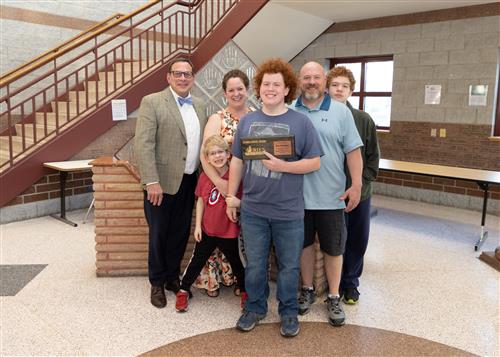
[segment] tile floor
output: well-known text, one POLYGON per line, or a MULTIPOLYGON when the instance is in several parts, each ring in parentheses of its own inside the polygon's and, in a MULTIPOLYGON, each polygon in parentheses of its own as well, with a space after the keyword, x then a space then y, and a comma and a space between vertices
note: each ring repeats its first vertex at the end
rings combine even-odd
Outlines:
MULTIPOLYGON (((146 277, 96 278, 94 268, 94 230, 93 223, 81 224, 85 210, 69 212, 68 217, 80 224, 74 228, 48 217, 1 225, 0 264, 48 264, 45 268, 17 294, 0 298, 1 327, 0 355, 66 355, 133 356, 183 338, 233 326, 239 315, 239 299, 232 294, 232 288, 224 289, 218 299, 213 299, 195 290, 189 313, 181 314, 174 311, 174 295, 168 292, 168 306, 160 311, 149 304, 149 285, 146 277)), ((379 210, 372 222, 372 233, 360 290, 362 294, 359 305, 345 307, 347 323, 390 330, 428 339, 481 355, 499 356, 499 273, 478 259, 479 252, 474 252, 473 246, 479 231, 480 213, 375 195, 372 202, 379 210)), ((488 215, 487 220, 489 236, 481 250, 491 251, 499 245, 500 218, 488 215)), ((301 321, 325 321, 326 314, 320 298, 308 315, 301 317, 301 321)), ((270 301, 270 311, 264 322, 278 322, 276 302, 274 298, 270 301)))

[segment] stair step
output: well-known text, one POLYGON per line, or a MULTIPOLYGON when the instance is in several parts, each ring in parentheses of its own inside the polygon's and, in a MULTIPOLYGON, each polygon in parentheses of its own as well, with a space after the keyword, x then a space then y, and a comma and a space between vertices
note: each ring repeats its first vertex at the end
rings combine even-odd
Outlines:
MULTIPOLYGON (((55 127, 56 125, 56 113, 54 112, 48 112, 46 113, 47 119, 47 125, 55 127)), ((43 127, 45 123, 45 113, 43 113, 37 112, 36 114, 35 112, 37 126, 43 127)), ((59 126, 67 122, 66 112, 62 113, 61 111, 59 114, 58 120, 59 126)))
MULTIPOLYGON (((78 101, 80 105, 83 104, 81 103, 86 104, 86 91, 72 91, 68 92, 70 102, 77 102, 77 95, 78 97, 78 101)), ((94 104, 96 100, 95 91, 91 94, 90 92, 88 95, 88 105, 90 106, 94 104)), ((99 95, 99 99, 103 98, 104 94, 100 92, 99 95)))
MULTIPOLYGON (((12 135, 12 145, 14 153, 20 152, 23 150, 23 146, 22 137, 18 135, 14 135, 13 137, 12 135)), ((0 151, 3 151, 8 152, 9 150, 9 137, 7 136, 4 136, 0 137, 0 151)), ((33 139, 29 137, 25 137, 25 144, 26 148, 30 147, 33 143, 33 139)))
MULTIPOLYGON (((24 125, 24 136, 27 138, 34 138, 34 124, 28 123, 24 125)), ((36 130, 37 141, 40 139, 45 137, 45 130, 43 126, 41 126, 37 125, 36 130)), ((15 124, 15 125, 17 136, 21 136, 23 135, 23 131, 22 130, 23 124, 15 124)), ((55 126, 47 126, 47 135, 55 131, 55 126)))
POLYGON ((3 151, 0 151, 0 165, 2 165, 6 162, 10 160, 10 157, 8 151, 7 153, 3 151))
MULTIPOLYGON (((77 111, 77 102, 57 101, 57 109, 59 113, 59 115, 62 115, 67 116, 68 112, 68 106, 69 108, 69 116, 72 117, 76 116, 76 115, 85 111, 92 105, 90 103, 88 108, 85 102, 80 102, 79 105, 79 111, 77 111)), ((51 102, 52 107, 55 112, 56 109, 56 102, 51 102)))
MULTIPOLYGON (((6 152, 2 150, 0 150, 0 165, 2 165, 6 162, 10 160, 10 157, 9 152, 6 152)), ((21 159, 27 155, 23 154, 20 154, 20 155, 14 158, 14 162, 15 162, 21 159)), ((16 152, 13 156, 17 155, 17 153, 16 152)))
POLYGON ((69 112, 70 116, 73 116, 77 114, 76 105, 76 103, 73 104, 66 101, 57 101, 57 107, 56 105, 56 101, 52 101, 54 102, 51 102, 52 109, 55 113, 57 110, 61 116, 61 114, 67 116, 68 114, 68 105, 69 107, 69 112))
MULTIPOLYGON (((106 95, 106 85, 105 81, 88 81, 86 86, 86 90, 89 92, 89 96, 93 95, 95 99, 96 86, 96 82, 98 85, 99 96, 101 99, 101 96, 105 97, 106 95)), ((107 95, 111 94, 115 89, 114 82, 109 82, 111 83, 107 83, 107 95)), ((123 85, 122 84, 117 82, 116 88, 121 89, 119 88, 123 85)))
MULTIPOLYGON (((10 158, 10 156, 9 151, 1 150, 0 151, 0 158, 3 159, 9 160, 10 158)), ((14 151, 13 157, 14 156, 15 156, 20 152, 18 151, 14 151)))
MULTIPOLYGON (((146 61, 137 61, 131 62, 129 61, 127 62, 121 62, 115 63, 115 71, 116 73, 120 73, 124 72, 129 74, 132 73, 135 75, 141 72, 140 71, 140 70, 145 71, 148 67, 148 62, 146 61), (131 65, 132 62, 132 66, 131 65)), ((149 62, 149 67, 153 67, 154 63, 151 59, 149 62)))
POLYGON ((108 85, 112 83, 114 84, 115 78, 116 76, 116 82, 118 85, 129 81, 131 78, 130 72, 121 72, 123 71, 117 72, 113 72, 115 71, 109 72, 99 72, 99 81, 108 81, 108 85))
MULTIPOLYGON (((0 157, 0 166, 3 166, 9 159, 7 158, 0 157)), ((0 172, 4 170, 3 169, 1 170, 0 171, 0 172)))

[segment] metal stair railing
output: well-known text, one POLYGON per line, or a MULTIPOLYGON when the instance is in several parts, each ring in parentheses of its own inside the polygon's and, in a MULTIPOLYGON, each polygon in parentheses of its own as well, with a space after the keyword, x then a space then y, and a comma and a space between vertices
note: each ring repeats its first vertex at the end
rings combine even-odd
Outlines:
POLYGON ((180 53, 189 55, 214 28, 239 0, 209 0, 177 1, 164 5, 164 0, 154 0, 126 16, 118 14, 88 33, 64 44, 31 61, 15 71, 10 72, 0 78, 0 118, 4 131, 0 136, 0 171, 10 170, 32 153, 88 114, 102 107, 153 69, 161 66, 180 53))

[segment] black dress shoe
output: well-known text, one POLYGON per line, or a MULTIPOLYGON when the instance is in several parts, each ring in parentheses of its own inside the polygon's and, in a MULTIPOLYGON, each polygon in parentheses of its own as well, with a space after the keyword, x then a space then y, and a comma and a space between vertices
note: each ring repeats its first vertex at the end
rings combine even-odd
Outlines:
POLYGON ((156 307, 158 308, 162 308, 166 306, 167 302, 165 292, 163 286, 151 286, 151 304, 156 307))
POLYGON ((179 280, 175 280, 170 282, 165 283, 165 289, 171 291, 175 294, 180 290, 180 282, 179 280))

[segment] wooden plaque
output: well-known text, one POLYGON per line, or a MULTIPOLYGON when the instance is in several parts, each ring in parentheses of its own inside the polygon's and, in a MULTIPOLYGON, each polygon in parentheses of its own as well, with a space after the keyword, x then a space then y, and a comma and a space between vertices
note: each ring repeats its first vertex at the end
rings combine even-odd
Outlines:
POLYGON ((293 135, 288 135, 284 136, 271 136, 249 137, 240 138, 242 150, 244 160, 258 160, 267 159, 263 151, 265 151, 280 159, 291 158, 295 156, 294 137, 293 135))

